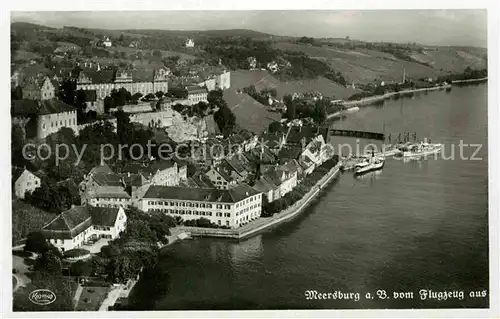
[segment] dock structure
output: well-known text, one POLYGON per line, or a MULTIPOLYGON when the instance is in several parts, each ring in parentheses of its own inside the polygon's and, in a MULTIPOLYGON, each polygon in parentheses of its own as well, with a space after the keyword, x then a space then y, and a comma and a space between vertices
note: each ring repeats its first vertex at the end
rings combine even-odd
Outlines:
POLYGON ((353 137, 370 139, 377 140, 385 140, 385 136, 383 133, 373 132, 363 131, 347 130, 333 129, 329 129, 329 135, 338 136, 346 136, 353 137))

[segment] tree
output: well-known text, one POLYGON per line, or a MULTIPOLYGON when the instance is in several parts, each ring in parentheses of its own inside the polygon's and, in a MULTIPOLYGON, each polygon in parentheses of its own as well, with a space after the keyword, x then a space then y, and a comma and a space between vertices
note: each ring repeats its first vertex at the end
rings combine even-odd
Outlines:
POLYGON ((11 100, 18 100, 22 99, 22 87, 18 85, 18 86, 14 87, 16 88, 11 89, 11 100))
POLYGON ((159 91, 155 93, 155 96, 159 99, 163 97, 164 96, 164 92, 163 91, 159 91))
MULTIPOLYGON (((58 92, 59 98, 61 100, 65 103, 71 105, 75 105, 76 95, 76 81, 75 81, 71 79, 67 79, 62 82, 58 92)), ((74 72, 79 72, 80 70, 79 66, 75 68, 74 72)))
POLYGON ((119 143, 123 144, 127 144, 131 141, 133 140, 133 130, 132 126, 130 122, 129 114, 121 110, 115 113, 115 114, 117 121, 117 135, 119 143))
POLYGON ((287 106, 286 113, 286 115, 287 119, 291 121, 292 120, 296 118, 296 104, 293 102, 291 102, 285 106, 287 106))
POLYGON ((155 99, 156 98, 154 94, 150 93, 149 93, 142 99, 145 101, 150 101, 155 99))
POLYGON ((38 257, 35 263, 35 270, 38 271, 52 274, 56 275, 60 275, 62 271, 62 263, 60 257, 55 254, 53 250, 48 250, 38 257))
POLYGON ((122 282, 129 278, 134 276, 138 272, 139 268, 137 264, 130 256, 126 255, 122 255, 114 259, 113 258, 106 268, 106 270, 108 277, 111 281, 116 283, 118 282, 122 282))
POLYGON ((46 238, 42 232, 38 231, 37 231, 29 234, 28 234, 24 249, 26 251, 28 251, 38 253, 43 253, 47 251, 49 246, 47 241, 46 238))
POLYGON ((281 127, 281 123, 275 121, 270 123, 268 128, 270 133, 274 133, 279 131, 281 127))
POLYGON ((318 100, 316 103, 314 110, 313 119, 314 119, 316 123, 320 125, 324 123, 327 118, 326 103, 328 103, 327 101, 323 100, 318 100))
POLYGON ((104 111, 107 115, 108 114, 110 109, 115 107, 114 99, 112 97, 108 96, 104 98, 104 111))
POLYGON ((236 118, 233 112, 225 105, 221 106, 218 111, 214 113, 214 119, 215 121, 218 125, 221 132, 227 137, 233 131, 235 123, 236 118))
POLYGON ((89 276, 91 272, 92 268, 92 265, 87 261, 78 261, 70 265, 70 274, 73 276, 89 276))
POLYGON ((22 166, 25 161, 24 157, 22 153, 22 150, 25 144, 24 132, 22 128, 19 124, 13 124, 11 127, 11 159, 13 164, 16 165, 22 166))
POLYGON ((175 98, 184 99, 186 99, 188 95, 188 93, 186 89, 181 87, 169 87, 168 89, 167 96, 175 98))
POLYGON ((25 200, 31 204, 42 209, 53 212, 60 212, 64 210, 62 203, 61 196, 57 191, 56 187, 50 182, 42 179, 41 186, 36 189, 31 194, 27 193, 25 196, 25 200))
POLYGON ((223 98, 223 91, 219 89, 215 90, 213 90, 208 92, 207 99, 208 103, 216 107, 220 107, 225 104, 225 102, 223 98))

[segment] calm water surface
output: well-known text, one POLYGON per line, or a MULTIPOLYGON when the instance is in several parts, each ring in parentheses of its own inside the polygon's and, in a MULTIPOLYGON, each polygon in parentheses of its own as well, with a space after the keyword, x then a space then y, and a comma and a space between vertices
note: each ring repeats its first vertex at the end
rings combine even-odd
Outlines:
MULTIPOLYGON (((138 307, 157 310, 178 309, 198 309, 369 308, 429 308, 488 307, 488 298, 469 298, 468 292, 488 289, 488 246, 487 97, 487 85, 453 88, 449 94, 443 91, 417 94, 412 99, 388 100, 381 106, 367 107, 332 126, 339 128, 376 131, 385 131, 394 137, 400 132, 416 132, 418 137, 427 137, 445 144, 444 154, 450 157, 452 144, 456 144, 455 155, 459 158, 458 142, 484 145, 477 155, 484 160, 477 161, 431 159, 409 162, 389 159, 382 171, 357 178, 346 172, 327 188, 304 213, 295 219, 242 242, 212 239, 198 239, 176 243, 165 250, 156 271, 159 276, 142 279, 134 293, 134 301, 138 307), (464 290, 465 300, 421 301, 418 293, 419 289, 446 290, 464 290), (305 300, 305 290, 324 292, 359 292, 362 300, 305 300), (383 300, 377 298, 366 300, 363 295, 368 292, 376 295, 376 290, 385 290, 391 298, 383 300), (413 292, 415 298, 408 300, 394 300, 393 291, 413 292), (151 287, 162 287, 161 294, 151 287)), ((334 138, 331 143, 356 143, 353 138, 334 138)), ((464 148, 464 156, 471 156, 475 147, 464 148)))

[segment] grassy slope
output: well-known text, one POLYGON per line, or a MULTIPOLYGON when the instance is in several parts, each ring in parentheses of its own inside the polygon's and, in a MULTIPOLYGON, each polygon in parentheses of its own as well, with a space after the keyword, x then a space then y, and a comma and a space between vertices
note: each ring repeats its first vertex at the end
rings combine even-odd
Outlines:
POLYGON ((26 237, 29 233, 35 231, 39 230, 46 224, 56 217, 56 215, 42 210, 20 200, 12 200, 12 243, 26 237))
POLYGON ((306 92, 317 91, 326 96, 337 98, 346 98, 357 92, 350 88, 346 88, 328 79, 321 77, 314 79, 306 79, 287 82, 282 82, 271 75, 268 71, 260 70, 254 70, 252 71, 246 70, 231 71, 231 89, 242 89, 253 84, 258 91, 264 88, 276 88, 278 94, 278 98, 282 98, 286 94, 291 94, 295 92, 305 93, 306 92))
POLYGON ((246 94, 242 93, 238 94, 235 89, 231 89, 224 91, 224 98, 235 115, 236 117, 236 124, 241 127, 255 133, 260 133, 266 129, 271 122, 278 121, 281 119, 281 114, 267 111, 271 108, 256 101, 246 94))
POLYGON ((386 81, 397 81, 401 80, 404 67, 408 78, 418 78, 426 76, 430 76, 434 77, 445 74, 448 71, 455 73, 462 72, 468 66, 475 68, 481 68, 485 66, 483 56, 486 52, 481 53, 481 49, 473 48, 469 49, 465 48, 455 48, 441 47, 434 51, 424 51, 424 54, 415 54, 414 57, 420 61, 430 63, 432 68, 415 62, 411 62, 400 60, 389 54, 373 50, 359 49, 355 51, 345 50, 328 47, 318 47, 288 43, 276 43, 273 47, 283 50, 290 50, 302 52, 314 58, 320 59, 330 64, 332 68, 345 74, 349 81, 353 81, 357 83, 368 83, 378 79, 386 81))

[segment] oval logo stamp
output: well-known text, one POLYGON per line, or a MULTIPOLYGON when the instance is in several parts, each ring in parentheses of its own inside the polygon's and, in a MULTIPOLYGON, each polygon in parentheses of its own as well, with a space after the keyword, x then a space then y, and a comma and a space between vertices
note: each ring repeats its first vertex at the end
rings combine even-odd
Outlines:
POLYGON ((56 294, 51 291, 47 289, 39 289, 32 291, 29 295, 29 300, 33 303, 39 305, 47 305, 53 303, 56 299, 56 294))

